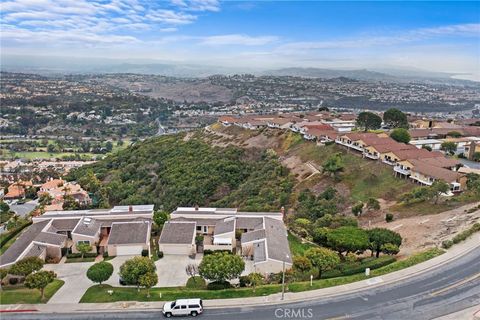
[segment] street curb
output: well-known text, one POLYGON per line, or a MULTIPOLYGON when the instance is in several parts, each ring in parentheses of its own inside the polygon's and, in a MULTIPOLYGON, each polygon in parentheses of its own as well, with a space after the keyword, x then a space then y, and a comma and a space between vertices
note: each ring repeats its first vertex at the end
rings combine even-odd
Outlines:
MULTIPOLYGON (((475 245, 470 244, 455 254, 430 266, 421 269, 413 273, 408 273, 409 268, 419 268, 422 264, 431 263, 433 259, 443 258, 450 253, 448 251, 441 255, 413 266, 380 276, 370 278, 342 285, 298 292, 293 293, 289 292, 285 293, 285 300, 280 300, 280 293, 273 294, 266 296, 252 297, 249 299, 258 299, 254 302, 238 303, 241 298, 204 300, 204 305, 209 309, 241 308, 245 307, 266 306, 272 306, 285 304, 310 301, 322 298, 329 299, 349 293, 357 293, 368 289, 377 288, 385 285, 397 283, 407 278, 423 274, 431 270, 442 266, 471 252, 480 248, 479 234, 475 234, 465 242, 470 242, 475 245), (390 280, 369 284, 364 282, 374 279, 383 277, 394 276, 399 272, 404 272, 406 274, 390 280), (354 284, 361 287, 349 289, 345 287, 354 284), (336 288, 339 292, 329 293, 333 288, 336 288), (309 296, 299 296, 307 293, 309 296)), ((74 306, 71 310, 57 311, 41 310, 45 307, 52 306, 47 304, 41 305, 23 305, 30 310, 18 309, 1 309, 0 313, 12 313, 16 312, 29 313, 97 313, 102 311, 113 312, 125 312, 142 310, 155 311, 162 311, 161 305, 164 301, 147 302, 131 301, 119 301, 111 303, 110 309, 95 303, 81 304, 70 304, 74 306), (89 309, 83 310, 78 306, 85 306, 90 305, 97 306, 93 309, 89 309), (153 302, 159 305, 147 305, 153 302), (125 307, 120 306, 125 303, 125 307)), ((451 253, 457 247, 453 246, 450 250, 451 253)))

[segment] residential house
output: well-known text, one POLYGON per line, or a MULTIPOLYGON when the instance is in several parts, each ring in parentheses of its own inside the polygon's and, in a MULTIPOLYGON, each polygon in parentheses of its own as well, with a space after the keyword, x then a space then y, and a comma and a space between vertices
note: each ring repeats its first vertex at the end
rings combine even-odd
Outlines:
POLYGON ((411 179, 423 185, 427 185, 428 186, 432 185, 434 181, 438 180, 442 180, 446 182, 450 185, 451 192, 459 192, 465 189, 466 187, 467 178, 465 174, 438 167, 417 159, 410 160, 413 165, 410 171, 410 179, 411 179))
POLYGON ((431 152, 425 149, 420 149, 414 148, 416 149, 397 150, 388 152, 384 154, 381 158, 382 162, 394 166, 398 162, 409 159, 434 158, 432 157, 444 157, 443 153, 436 151, 431 152))
POLYGON ((253 265, 256 271, 265 274, 281 271, 285 263, 286 268, 292 267, 292 259, 287 238, 287 232, 283 220, 283 212, 241 212, 234 208, 190 208, 180 207, 170 214, 171 220, 164 225, 159 241, 159 248, 166 254, 193 254, 198 251, 207 250, 227 250, 244 256, 253 260, 253 265), (200 235, 204 238, 200 246, 196 246, 196 235, 200 235))
POLYGON ((110 209, 77 210, 63 211, 47 211, 42 215, 32 218, 33 222, 5 252, 0 258, 0 267, 8 267, 24 257, 37 256, 43 259, 50 258, 60 258, 68 252, 78 252, 76 245, 80 243, 89 243, 92 247, 91 252, 100 254, 107 253, 112 256, 129 255, 140 255, 144 249, 150 251, 150 232, 153 215, 153 205, 135 205, 133 206, 117 206, 110 209))

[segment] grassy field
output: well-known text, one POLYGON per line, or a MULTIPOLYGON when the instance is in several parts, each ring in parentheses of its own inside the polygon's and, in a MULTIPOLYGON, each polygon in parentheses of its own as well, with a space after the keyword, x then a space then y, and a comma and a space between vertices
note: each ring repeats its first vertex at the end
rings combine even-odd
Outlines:
POLYGON ((292 153, 299 156, 304 162, 312 161, 321 166, 332 154, 341 153, 345 168, 340 175, 340 182, 348 186, 352 200, 357 201, 365 201, 371 197, 392 200, 396 199, 399 195, 412 189, 414 185, 405 180, 395 178, 393 174, 392 168, 379 162, 363 159, 357 154, 352 151, 347 152, 344 148, 335 145, 323 146, 318 146, 311 142, 304 141, 291 151, 292 153))
POLYGON ((289 232, 288 233, 288 238, 290 249, 291 251, 293 256, 298 256, 303 255, 305 251, 313 247, 316 247, 316 245, 309 243, 302 243, 301 240, 289 232))
POLYGON ((0 304, 32 304, 45 303, 64 285, 64 281, 56 279, 45 288, 45 298, 42 302, 40 290, 34 289, 29 289, 25 287, 21 287, 13 288, 5 287, 0 290, 0 304))
POLYGON ((87 159, 92 159, 95 155, 92 153, 76 153, 70 152, 52 153, 39 151, 33 152, 27 152, 29 151, 21 152, 11 152, 5 149, 0 149, 0 159, 5 159, 22 158, 31 160, 36 159, 46 159, 61 158, 65 156, 73 156, 79 154, 83 158, 87 159))
MULTIPOLYGON (((253 288, 244 288, 220 290, 203 290, 189 289, 185 287, 169 288, 154 288, 150 290, 151 296, 147 297, 146 290, 142 289, 138 292, 136 288, 114 287, 107 285, 96 285, 89 288, 81 299, 81 303, 98 303, 121 301, 167 301, 182 298, 221 299, 250 297, 259 296, 263 296, 281 292, 281 284, 274 284, 272 285, 258 286, 254 293, 253 288), (110 296, 108 289, 114 291, 110 296)), ((297 292, 323 288, 346 284, 366 279, 365 274, 361 273, 355 275, 335 278, 315 280, 311 287, 309 282, 301 282, 291 283, 287 285, 288 291, 293 292, 297 292)), ((383 267, 371 271, 371 276, 378 276, 412 266, 430 259, 446 252, 435 248, 414 255, 404 260, 395 262, 383 267)))

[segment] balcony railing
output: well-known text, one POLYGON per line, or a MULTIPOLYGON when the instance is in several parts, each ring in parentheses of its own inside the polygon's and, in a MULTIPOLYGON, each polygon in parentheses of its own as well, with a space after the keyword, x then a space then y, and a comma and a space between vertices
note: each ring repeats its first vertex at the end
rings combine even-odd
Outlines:
POLYGON ((403 167, 398 166, 394 166, 394 171, 401 174, 406 175, 410 175, 410 170, 402 168, 403 167))
POLYGON ((365 153, 364 154, 365 157, 370 159, 377 160, 379 159, 379 155, 377 153, 377 155, 370 153, 367 152, 365 153))

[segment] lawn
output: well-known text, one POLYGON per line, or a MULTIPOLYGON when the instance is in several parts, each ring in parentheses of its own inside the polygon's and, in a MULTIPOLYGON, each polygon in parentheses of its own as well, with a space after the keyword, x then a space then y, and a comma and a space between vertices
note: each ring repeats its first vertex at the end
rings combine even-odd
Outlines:
POLYGON ((293 256, 299 256, 303 255, 305 251, 313 247, 317 247, 316 245, 306 242, 307 243, 302 243, 302 241, 298 238, 289 232, 288 233, 288 238, 290 249, 292 253, 293 256))
POLYGON ((39 158, 40 159, 44 159, 61 158, 65 156, 80 155, 84 159, 90 159, 95 155, 91 153, 76 153, 70 152, 52 153, 39 151, 33 152, 26 151, 22 152, 11 152, 3 148, 0 152, 1 158, 6 159, 19 158, 23 158, 31 160, 39 158))
POLYGON ((40 290, 34 289, 29 289, 25 287, 18 287, 14 288, 4 287, 0 291, 0 304, 30 304, 45 303, 64 285, 64 281, 56 279, 45 288, 45 298, 42 302, 40 290))
MULTIPOLYGON (((151 295, 148 299, 145 288, 139 291, 135 288, 127 287, 114 287, 107 285, 96 285, 89 288, 81 299, 80 303, 102 303, 120 301, 167 301, 182 298, 221 299, 250 297, 257 296, 263 296, 281 292, 281 284, 273 284, 269 285, 258 286, 254 293, 253 288, 243 288, 220 290, 207 290, 189 289, 185 287, 167 288, 155 288, 151 289, 151 295), (109 289, 113 291, 111 295, 108 293, 109 289)), ((366 279, 367 277, 362 273, 354 275, 327 279, 314 280, 312 287, 309 282, 297 282, 288 284, 287 290, 291 292, 297 292, 323 288, 346 284, 366 279)), ((445 251, 434 248, 411 256, 404 260, 398 261, 372 271, 371 276, 378 276, 403 269, 428 260, 444 253, 445 251)))

